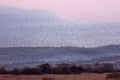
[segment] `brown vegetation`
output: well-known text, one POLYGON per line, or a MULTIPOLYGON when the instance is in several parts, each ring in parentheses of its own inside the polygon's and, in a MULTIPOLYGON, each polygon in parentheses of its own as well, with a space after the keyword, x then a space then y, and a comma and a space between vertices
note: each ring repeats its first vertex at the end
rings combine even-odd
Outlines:
MULTIPOLYGON (((81 74, 77 74, 73 75, 75 74, 63 75, 55 75, 57 74, 53 75, 0 75, 0 80, 108 80, 110 79, 106 79, 106 74, 102 74, 90 73, 85 73, 81 74)), ((109 80, 113 80, 115 79, 111 79, 109 80)))
POLYGON ((53 77, 43 77, 42 80, 55 80, 55 78, 53 77))
POLYGON ((109 79, 115 79, 113 78, 117 79, 118 78, 120 80, 120 73, 109 73, 111 74, 107 74, 106 78, 109 79))

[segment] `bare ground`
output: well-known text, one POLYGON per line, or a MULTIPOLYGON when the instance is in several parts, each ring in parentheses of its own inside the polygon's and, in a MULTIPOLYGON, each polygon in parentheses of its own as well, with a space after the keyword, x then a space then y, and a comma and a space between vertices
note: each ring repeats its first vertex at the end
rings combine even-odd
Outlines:
POLYGON ((96 74, 92 73, 88 74, 89 73, 83 73, 85 74, 74 75, 70 74, 72 75, 39 75, 41 76, 37 75, 0 75, 0 80, 43 80, 43 78, 46 78, 44 80, 120 80, 120 79, 106 79, 106 74, 96 74))

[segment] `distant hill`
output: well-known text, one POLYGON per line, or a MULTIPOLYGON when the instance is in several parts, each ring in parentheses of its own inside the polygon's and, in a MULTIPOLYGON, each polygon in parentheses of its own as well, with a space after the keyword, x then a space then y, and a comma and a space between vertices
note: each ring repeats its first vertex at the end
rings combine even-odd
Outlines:
POLYGON ((99 63, 106 62, 119 63, 120 61, 120 45, 108 45, 110 46, 105 46, 89 48, 72 47, 14 47, 0 48, 0 64, 5 66, 8 67, 21 67, 30 66, 34 66, 38 64, 45 63, 52 63, 50 64, 66 62, 67 63, 84 64, 88 63, 92 64, 90 63, 99 63))

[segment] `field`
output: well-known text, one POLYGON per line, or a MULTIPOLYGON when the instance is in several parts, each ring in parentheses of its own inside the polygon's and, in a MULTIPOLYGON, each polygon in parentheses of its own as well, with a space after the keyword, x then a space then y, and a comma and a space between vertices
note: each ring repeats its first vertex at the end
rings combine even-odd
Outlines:
POLYGON ((40 76, 38 75, 33 76, 35 75, 0 75, 0 80, 120 80, 120 79, 106 79, 106 74, 97 74, 89 73, 91 74, 85 73, 84 74, 74 75, 70 74, 72 75, 41 75, 40 76))

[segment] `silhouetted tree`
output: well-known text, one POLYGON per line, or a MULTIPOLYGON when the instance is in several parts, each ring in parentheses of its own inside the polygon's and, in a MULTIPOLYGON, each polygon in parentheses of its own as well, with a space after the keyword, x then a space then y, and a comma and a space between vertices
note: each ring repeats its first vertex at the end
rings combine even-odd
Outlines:
POLYGON ((79 73, 84 72, 85 71, 83 67, 79 66, 78 69, 79 73))
POLYGON ((37 69, 41 71, 42 74, 50 74, 52 70, 50 69, 52 68, 51 65, 47 64, 42 64, 38 66, 37 65, 37 69))
POLYGON ((15 68, 13 70, 9 71, 9 73, 16 74, 17 75, 22 73, 22 70, 15 68))
POLYGON ((74 74, 78 74, 79 72, 79 71, 78 67, 74 66, 73 65, 70 69, 70 73, 74 74))
POLYGON ((7 74, 7 70, 3 67, 1 67, 0 70, 0 74, 7 74))

